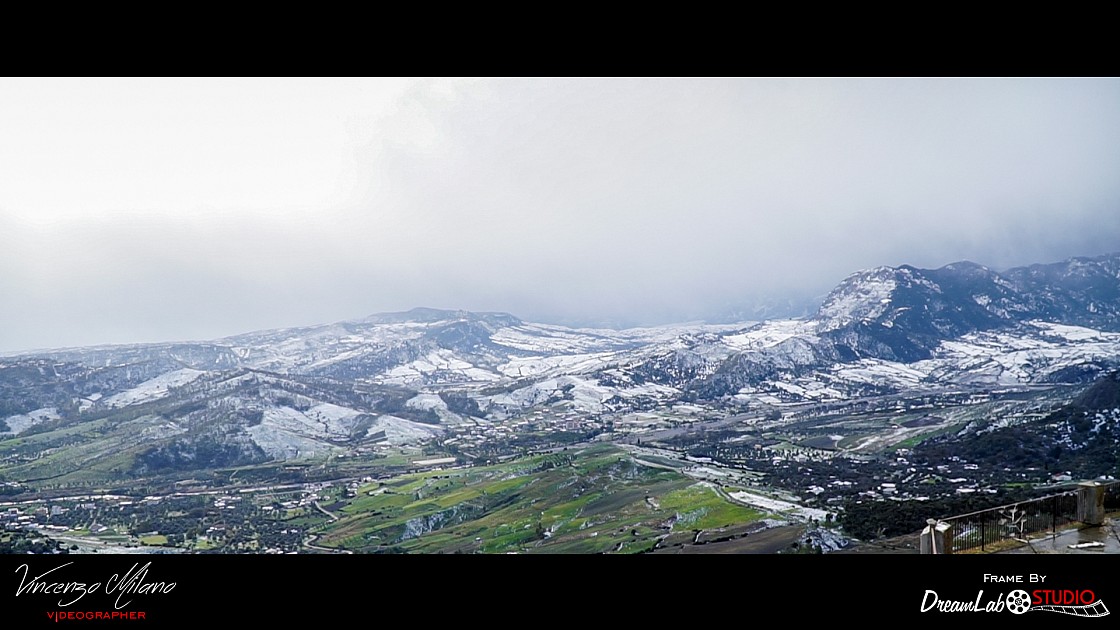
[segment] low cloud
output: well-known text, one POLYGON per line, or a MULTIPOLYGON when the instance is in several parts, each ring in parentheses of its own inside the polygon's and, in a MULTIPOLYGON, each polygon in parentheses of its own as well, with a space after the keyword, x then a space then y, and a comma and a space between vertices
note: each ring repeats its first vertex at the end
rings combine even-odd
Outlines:
POLYGON ((115 342, 208 338, 262 328, 333 321, 419 305, 508 311, 530 319, 643 323, 710 316, 761 295, 819 295, 855 269, 882 264, 936 266, 964 258, 998 268, 1120 250, 1120 80, 553 80, 543 79, 376 82, 4 82, 0 91, 0 146, 0 285, 4 297, 0 350, 115 342))

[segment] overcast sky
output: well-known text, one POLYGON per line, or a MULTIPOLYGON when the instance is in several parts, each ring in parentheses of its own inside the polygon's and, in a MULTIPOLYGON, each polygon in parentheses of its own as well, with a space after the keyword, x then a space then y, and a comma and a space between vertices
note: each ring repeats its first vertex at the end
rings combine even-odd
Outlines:
POLYGON ((965 258, 996 268, 1120 250, 1120 81, 1115 79, 531 80, 1 80, 0 89, 0 351, 119 342, 205 339, 265 328, 330 322, 416 306, 508 311, 529 320, 648 323, 713 316, 762 295, 821 295, 854 270, 883 264, 934 267, 965 258))

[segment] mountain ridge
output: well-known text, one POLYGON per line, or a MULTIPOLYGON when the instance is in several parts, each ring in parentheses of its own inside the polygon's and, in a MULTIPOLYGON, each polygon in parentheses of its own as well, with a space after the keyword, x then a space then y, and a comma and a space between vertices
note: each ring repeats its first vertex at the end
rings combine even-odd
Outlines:
MULTIPOLYGON (((121 345, 63 349, 0 357, 0 441, 89 425, 103 427, 109 436, 89 442, 89 450, 102 443, 107 455, 127 445, 133 473, 200 464, 233 465, 270 459, 292 459, 439 439, 447 430, 488 435, 498 425, 588 422, 595 426, 648 422, 649 414, 757 413, 800 405, 843 406, 869 396, 937 396, 1090 381, 1120 365, 1120 298, 1109 284, 1120 274, 1120 255, 1112 255, 996 273, 976 263, 954 263, 935 270, 881 267, 852 274, 832 292, 813 317, 723 324, 694 323, 619 330, 575 328, 524 321, 507 313, 421 308, 329 324, 243 333, 211 341, 121 345), (1108 325, 1096 329, 1081 324, 1100 321, 1108 325)), ((27 451, 27 478, 43 477, 50 461, 27 451)), ((73 456, 74 463, 99 459, 73 456)))
POLYGON ((1013 268, 1001 273, 968 261, 953 262, 936 269, 921 269, 908 265, 876 268, 853 273, 830 292, 813 319, 819 322, 821 334, 852 350, 855 355, 910 362, 928 358, 941 341, 970 333, 1009 328, 1032 319, 1114 332, 1120 330, 1120 252, 1094 257, 1075 257, 1062 262, 1013 268))

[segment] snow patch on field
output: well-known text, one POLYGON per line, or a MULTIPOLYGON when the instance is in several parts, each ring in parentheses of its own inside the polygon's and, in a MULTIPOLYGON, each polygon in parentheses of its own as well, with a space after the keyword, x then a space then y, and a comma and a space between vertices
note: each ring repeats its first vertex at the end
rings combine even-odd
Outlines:
POLYGON ((636 348, 643 345, 669 343, 685 335, 694 335, 706 333, 719 334, 741 330, 751 325, 751 322, 729 324, 714 324, 690 323, 651 327, 623 329, 571 328, 546 324, 530 323, 501 329, 492 335, 491 340, 495 343, 518 350, 545 355, 583 355, 607 353, 636 348))
POLYGON ((491 404, 512 408, 521 408, 530 407, 550 402, 557 403, 568 400, 577 409, 590 412, 602 412, 603 402, 615 395, 614 389, 600 385, 593 381, 573 376, 565 376, 557 378, 547 379, 505 394, 500 394, 489 398, 491 404))
POLYGON ((941 342, 934 358, 910 364, 910 368, 930 374, 932 378, 953 380, 963 383, 979 383, 1012 385, 1044 380, 1050 374, 1062 369, 1094 362, 1113 363, 1120 354, 1120 333, 1104 332, 1091 329, 1036 321, 1030 323, 1038 332, 1034 336, 1001 332, 973 333, 954 340, 941 342))
POLYGON ((282 459, 293 459, 320 455, 342 450, 329 441, 345 441, 349 439, 354 428, 364 414, 355 410, 328 403, 321 403, 303 411, 285 406, 265 408, 260 423, 246 430, 255 443, 271 456, 282 459))
POLYGON ((449 380, 453 382, 481 382, 486 383, 501 380, 500 376, 488 370, 477 367, 472 364, 457 357, 452 350, 440 349, 430 353, 424 357, 396 367, 388 371, 378 379, 381 383, 406 386, 417 386, 425 384, 426 380, 438 376, 443 380, 449 380))
POLYGON ((261 423, 251 428, 266 427, 276 431, 300 435, 308 438, 325 439, 330 437, 326 425, 313 420, 298 410, 290 407, 283 406, 269 408, 264 411, 261 423))
POLYGON ((848 364, 841 364, 834 367, 833 374, 838 379, 854 383, 861 383, 880 386, 885 385, 902 388, 916 386, 927 376, 927 372, 916 368, 912 365, 874 359, 862 359, 856 362, 848 364))
POLYGON ((1030 321, 1029 324, 1050 335, 1062 338, 1069 341, 1081 342, 1082 341, 1102 341, 1110 339, 1114 341, 1120 340, 1120 334, 1116 333, 1109 333, 1083 327, 1040 321, 1030 321))
POLYGON ((418 394, 406 402, 406 407, 423 410, 438 410, 446 411, 448 408, 446 404, 438 394, 418 394))
POLYGON ((451 425, 458 425, 467 422, 463 417, 458 414, 451 411, 444 400, 437 394, 425 393, 421 393, 408 400, 405 405, 409 408, 435 412, 442 424, 451 425))
POLYGON ((544 324, 526 324, 519 326, 504 328, 491 335, 491 342, 518 350, 549 355, 560 354, 576 354, 612 350, 625 343, 621 340, 580 329, 572 329, 544 324))
POLYGON ((400 445, 422 441, 441 434, 443 430, 439 427, 418 423, 394 416, 388 415, 382 415, 377 418, 365 435, 369 436, 384 431, 387 443, 394 445, 400 445))
POLYGON ((248 366, 282 373, 322 369, 339 362, 358 358, 366 354, 375 353, 381 349, 406 343, 420 337, 429 324, 415 323, 364 325, 353 322, 348 326, 336 324, 307 328, 266 331, 232 337, 225 340, 234 344, 231 349, 248 366), (356 326, 361 326, 356 330, 349 329, 356 326))
POLYGON ((304 416, 323 427, 324 434, 336 439, 348 439, 353 428, 357 423, 362 412, 328 403, 322 403, 311 408, 304 412, 304 416))
POLYGON ((133 388, 109 397, 104 401, 107 406, 114 408, 149 402, 159 399, 168 395, 170 389, 184 385, 193 381, 207 372, 188 368, 184 368, 166 373, 142 383, 133 388))
POLYGON ((144 425, 144 427, 140 432, 142 439, 149 440, 156 440, 183 434, 187 432, 186 428, 174 422, 166 420, 160 417, 151 415, 146 415, 133 422, 144 425))
POLYGON ((760 350, 774 347, 794 337, 804 338, 811 337, 817 326, 816 322, 809 322, 801 320, 777 320, 763 323, 744 332, 722 337, 724 343, 738 350, 760 350))
POLYGON ((646 344, 670 342, 683 336, 692 336, 708 334, 720 335, 732 333, 749 328, 758 323, 748 321, 728 324, 685 323, 651 327, 627 329, 619 331, 612 331, 618 335, 629 340, 646 344))
POLYGON ((328 403, 322 403, 302 411, 287 406, 271 407, 264 410, 261 425, 266 425, 281 430, 317 439, 345 440, 350 438, 353 427, 358 423, 362 412, 328 403))
POLYGON ((8 432, 0 432, 0 435, 17 435, 30 428, 43 422, 60 418, 56 408, 51 407, 34 410, 24 414, 10 416, 4 419, 9 428, 8 432))
POLYGON ((793 503, 744 491, 729 492, 729 496, 738 501, 761 508, 767 511, 796 516, 805 520, 816 519, 823 522, 829 512, 820 509, 804 507, 793 503))
POLYGON ((843 399, 845 396, 838 391, 819 382, 808 380, 804 380, 799 384, 776 381, 771 383, 774 387, 807 400, 834 399, 843 399))
POLYGON ((296 459, 328 454, 333 451, 341 452, 343 449, 294 432, 283 422, 278 422, 276 417, 267 417, 260 424, 250 427, 247 431, 253 441, 266 453, 273 458, 282 459, 296 459))
MULTIPOLYGON (((264 410, 261 423, 246 429, 251 439, 269 455, 281 459, 294 459, 318 456, 336 452, 344 452, 344 448, 333 443, 348 441, 356 426, 366 414, 355 410, 327 403, 323 403, 302 411, 289 407, 274 407, 264 410)), ((375 418, 367 431, 360 438, 384 432, 385 441, 393 445, 407 444, 428 439, 441 433, 442 428, 421 424, 393 416, 385 415, 375 418)))
POLYGON ((559 372, 588 372, 604 367, 610 359, 616 357, 619 353, 609 352, 603 353, 579 354, 568 354, 552 356, 514 358, 497 368, 503 375, 515 378, 534 377, 552 374, 559 372))

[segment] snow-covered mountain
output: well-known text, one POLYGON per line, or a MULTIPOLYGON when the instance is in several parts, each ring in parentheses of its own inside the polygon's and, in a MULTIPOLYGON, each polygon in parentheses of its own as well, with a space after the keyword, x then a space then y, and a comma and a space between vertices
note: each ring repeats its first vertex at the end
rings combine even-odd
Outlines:
POLYGON ((547 410, 603 421, 656 409, 754 408, 795 403, 847 401, 863 396, 962 387, 994 387, 1057 382, 1085 382, 1120 364, 1120 254, 996 272, 970 262, 957 263, 933 270, 882 267, 853 274, 831 292, 813 317, 724 324, 695 323, 623 330, 580 328, 525 322, 509 314, 420 309, 325 325, 255 332, 206 342, 109 346, 55 350, 0 358, 0 436, 22 435, 73 424, 102 421, 112 426, 144 470, 303 457, 338 452, 361 445, 423 442, 455 427, 492 425, 547 410))
POLYGON ((822 336, 857 355, 910 362, 932 357, 941 342, 970 333, 1009 328, 1033 320, 1078 326, 1105 331, 1120 331, 1120 253, 1094 258, 1075 258, 1059 263, 1016 268, 1000 273, 971 262, 954 263, 935 270, 924 270, 905 265, 897 268, 883 267, 852 274, 829 294, 815 316, 822 336))

